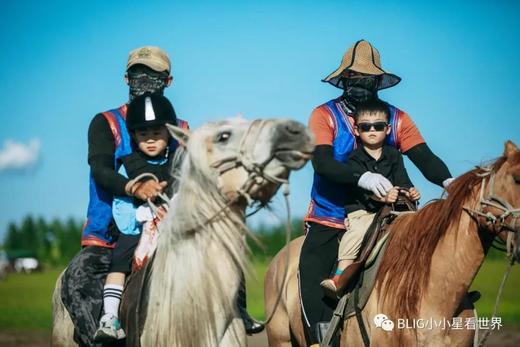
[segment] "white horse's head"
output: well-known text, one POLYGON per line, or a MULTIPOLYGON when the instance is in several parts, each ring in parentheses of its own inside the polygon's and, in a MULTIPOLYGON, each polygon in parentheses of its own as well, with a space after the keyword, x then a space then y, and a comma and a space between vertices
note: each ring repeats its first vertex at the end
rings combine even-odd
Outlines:
POLYGON ((192 132, 172 126, 168 127, 173 137, 183 144, 184 148, 177 152, 174 168, 178 183, 176 199, 170 206, 167 216, 161 223, 158 243, 152 270, 147 318, 141 341, 143 345, 200 346, 241 346, 246 344, 243 323, 236 317, 235 300, 240 281, 247 261, 244 235, 247 231, 243 213, 246 205, 253 200, 265 203, 273 196, 281 184, 287 182, 290 171, 301 168, 309 159, 314 149, 314 141, 310 132, 301 124, 295 121, 274 119, 248 121, 234 119, 226 121, 206 124, 192 132))
POLYGON ((213 123, 208 123, 192 132, 172 126, 168 127, 172 135, 179 141, 187 146, 187 156, 183 170, 189 170, 180 175, 184 177, 193 177, 203 175, 199 181, 205 181, 217 186, 222 194, 228 199, 238 198, 239 194, 265 203, 273 196, 280 184, 287 181, 290 171, 300 169, 311 156, 314 149, 314 139, 309 130, 303 125, 295 121, 282 119, 271 119, 248 121, 239 118, 213 123))

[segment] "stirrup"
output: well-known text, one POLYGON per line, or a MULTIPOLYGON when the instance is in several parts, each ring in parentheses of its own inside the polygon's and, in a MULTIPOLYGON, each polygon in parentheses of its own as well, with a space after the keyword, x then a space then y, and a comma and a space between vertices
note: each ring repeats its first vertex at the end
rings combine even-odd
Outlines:
POLYGON ((326 321, 322 321, 324 322, 319 322, 316 324, 316 328, 317 338, 320 344, 321 344, 324 339, 327 332, 329 328, 330 324, 330 322, 326 321))

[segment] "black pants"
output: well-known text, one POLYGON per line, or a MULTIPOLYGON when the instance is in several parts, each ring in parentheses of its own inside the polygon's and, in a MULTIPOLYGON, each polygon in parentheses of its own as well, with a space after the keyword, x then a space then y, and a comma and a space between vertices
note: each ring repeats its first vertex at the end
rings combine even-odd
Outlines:
POLYGON ((118 237, 116 246, 113 251, 111 264, 110 267, 110 272, 119 272, 127 274, 131 273, 132 269, 132 263, 135 251, 138 245, 141 235, 128 235, 121 233, 118 237))
POLYGON ((318 343, 316 329, 317 323, 323 321, 330 321, 337 302, 324 296, 323 291, 320 286, 320 282, 330 276, 335 266, 338 255, 339 241, 345 230, 325 226, 320 224, 309 222, 307 232, 301 251, 299 266, 299 278, 302 303, 302 314, 309 344, 318 343))
POLYGON ((103 305, 103 289, 106 277, 109 271, 112 255, 112 249, 103 247, 94 246, 90 246, 82 249, 73 259, 66 270, 62 279, 62 288, 61 295, 62 301, 71 317, 74 324, 74 340, 81 346, 102 346, 93 342, 94 334, 98 327, 103 305))

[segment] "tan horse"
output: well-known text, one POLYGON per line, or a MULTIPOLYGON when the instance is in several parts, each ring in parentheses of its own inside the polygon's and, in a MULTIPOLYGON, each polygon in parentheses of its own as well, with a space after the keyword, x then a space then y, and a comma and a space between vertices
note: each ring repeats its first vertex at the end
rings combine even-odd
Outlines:
MULTIPOLYGON (((513 234, 513 256, 519 259, 520 253, 518 234, 520 227, 520 150, 509 140, 505 146, 504 154, 488 167, 475 169, 459 177, 450 185, 447 198, 430 203, 414 214, 400 216, 393 222, 385 254, 377 274, 375 287, 362 311, 363 320, 372 346, 471 346, 474 342, 474 330, 464 328, 460 330, 439 328, 395 329, 389 332, 375 326, 374 317, 378 314, 385 314, 395 322, 397 318, 444 320, 452 321, 453 317, 467 318, 475 316, 472 305, 466 301, 466 294, 482 263, 493 238, 496 234, 505 241, 508 233, 513 234), (483 216, 489 213, 489 219, 483 216)), ((297 277, 298 261, 304 237, 293 241, 289 246, 290 261, 288 282, 283 291, 282 300, 267 328, 269 346, 306 346, 301 315, 297 277)), ((283 248, 272 261, 265 278, 265 290, 266 314, 272 311, 284 273, 287 248, 283 248)), ((341 346, 364 346, 356 316, 344 320, 342 328, 341 346)))
MULTIPOLYGON (((208 346, 242 346, 246 344, 246 339, 244 326, 236 311, 235 301, 241 276, 246 266, 246 251, 245 236, 248 232, 244 222, 245 207, 252 201, 267 202, 275 194, 281 183, 287 182, 290 171, 301 168, 307 161, 314 148, 312 136, 304 126, 294 121, 273 119, 252 121, 236 120, 206 124, 192 133, 175 127, 169 127, 172 135, 187 146, 178 174, 177 194, 164 221, 159 225, 160 231, 157 250, 149 269, 136 275, 150 276, 146 286, 140 287, 141 280, 130 281, 123 296, 122 317, 128 327, 133 325, 133 331, 127 331, 126 345, 199 347, 208 346)), ((59 288, 61 283, 59 279, 54 295, 54 320, 52 340, 54 346, 73 346, 70 318, 61 302, 59 288)))

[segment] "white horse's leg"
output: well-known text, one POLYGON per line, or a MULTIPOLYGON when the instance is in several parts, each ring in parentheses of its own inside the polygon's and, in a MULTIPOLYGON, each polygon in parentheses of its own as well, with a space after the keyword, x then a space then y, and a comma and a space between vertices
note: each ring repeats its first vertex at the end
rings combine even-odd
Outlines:
POLYGON ((68 347, 77 346, 73 339, 74 329, 73 323, 68 312, 64 306, 61 299, 62 277, 65 271, 64 270, 57 279, 54 291, 52 296, 53 312, 53 323, 51 339, 51 347, 68 347))

